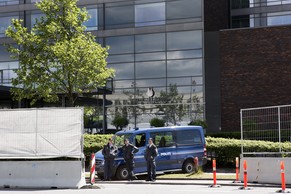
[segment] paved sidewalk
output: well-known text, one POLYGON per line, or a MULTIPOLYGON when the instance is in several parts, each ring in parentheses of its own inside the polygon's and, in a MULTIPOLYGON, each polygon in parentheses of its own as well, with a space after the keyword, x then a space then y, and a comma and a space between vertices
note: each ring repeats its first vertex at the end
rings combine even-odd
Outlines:
MULTIPOLYGON (((95 184, 97 185, 100 184, 150 184, 169 185, 202 185, 213 186, 213 180, 180 180, 168 179, 160 180, 158 179, 154 182, 146 182, 145 180, 125 181, 119 181, 115 180, 111 181, 101 181, 97 180, 95 184)), ((233 181, 231 180, 217 180, 217 182, 216 186, 222 186, 220 187, 227 186, 232 186, 240 188, 241 186, 243 189, 244 184, 242 183, 233 183, 233 181)), ((281 185, 277 184, 268 184, 252 183, 248 183, 247 186, 248 188, 255 187, 277 187, 278 189, 281 188, 281 185)), ((291 185, 287 185, 287 187, 290 187, 291 185)))

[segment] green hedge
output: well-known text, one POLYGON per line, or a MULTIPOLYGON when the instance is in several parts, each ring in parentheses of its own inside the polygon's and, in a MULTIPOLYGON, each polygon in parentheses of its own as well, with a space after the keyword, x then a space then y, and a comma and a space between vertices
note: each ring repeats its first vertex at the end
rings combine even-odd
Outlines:
MULTIPOLYGON (((241 152, 241 140, 233 139, 222 138, 206 137, 206 141, 207 153, 210 158, 216 158, 218 164, 224 166, 230 166, 228 165, 234 166, 235 164, 235 158, 240 156, 241 152)), ((280 144, 277 142, 264 141, 250 140, 245 140, 244 143, 244 149, 246 150, 250 150, 254 152, 278 152, 279 150, 280 144)), ((286 143, 282 143, 282 151, 285 152, 291 152, 291 143, 289 142, 284 142, 286 143)))
POLYGON ((102 149, 105 144, 107 143, 109 138, 112 137, 112 134, 107 134, 103 135, 99 134, 93 135, 89 134, 85 134, 84 137, 84 154, 86 158, 86 164, 89 160, 90 162, 90 157, 91 153, 94 153, 102 149))

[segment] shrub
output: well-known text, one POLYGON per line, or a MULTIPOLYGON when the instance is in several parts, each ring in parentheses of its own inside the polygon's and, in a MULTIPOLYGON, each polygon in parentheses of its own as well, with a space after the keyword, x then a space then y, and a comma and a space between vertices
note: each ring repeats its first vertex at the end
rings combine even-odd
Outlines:
POLYGON ((112 125, 116 127, 117 131, 118 129, 122 130, 122 128, 126 127, 129 123, 128 119, 125 117, 120 116, 116 116, 112 121, 112 125))
POLYGON ((154 127, 164 127, 165 125, 165 121, 162 119, 156 118, 152 118, 150 121, 150 125, 154 127))
POLYGON ((195 125, 200 126, 204 129, 206 129, 208 126, 206 122, 206 121, 198 119, 193 121, 192 121, 187 125, 195 125))

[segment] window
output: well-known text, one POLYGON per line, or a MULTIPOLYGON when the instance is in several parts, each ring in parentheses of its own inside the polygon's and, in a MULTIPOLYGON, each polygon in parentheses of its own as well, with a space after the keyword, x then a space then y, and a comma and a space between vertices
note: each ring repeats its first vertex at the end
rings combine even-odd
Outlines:
POLYGON ((187 145, 201 145, 202 143, 201 135, 199 131, 195 130, 184 130, 179 131, 176 131, 176 141, 178 146, 187 145))
MULTIPOLYGON (((166 79, 138 79, 140 80, 136 80, 136 84, 138 87, 142 87, 146 89, 144 91, 146 92, 149 87, 158 87, 162 87, 166 85, 166 79)), ((155 89, 156 92, 156 88, 155 89)))
MULTIPOLYGON (((3 45, 0 45, 0 61, 11 61, 12 59, 11 60, 10 55, 12 55, 12 54, 8 52, 7 47, 3 45)), ((13 45, 13 46, 17 48, 16 45, 13 45)), ((1 69, 1 65, 0 67, 1 69)))
POLYGON ((144 52, 163 51, 165 50, 165 34, 163 33, 160 33, 156 34, 152 34, 140 35, 136 35, 135 40, 135 50, 137 53, 144 52))
POLYGON ((153 138, 153 141, 155 145, 159 148, 164 147, 171 147, 175 145, 175 143, 173 139, 173 133, 171 132, 153 132, 155 133, 151 133, 151 138, 153 138))
POLYGON ((289 11, 285 11, 287 12, 282 12, 268 13, 267 16, 267 25, 269 26, 274 25, 278 25, 291 24, 291 12, 289 11))
POLYGON ((254 27, 254 16, 252 15, 242 15, 240 16, 232 16, 231 27, 234 28, 239 28, 250 27, 254 27))
POLYGON ((109 69, 110 68, 114 68, 116 72, 115 80, 116 78, 116 80, 121 79, 133 79, 134 77, 134 64, 132 63, 121 63, 117 64, 108 64, 109 69))
POLYGON ((202 32, 201 30, 198 30, 194 31, 190 31, 176 32, 172 32, 167 34, 167 49, 170 50, 190 49, 192 49, 202 48, 202 32))
POLYGON ((12 5, 19 4, 19 0, 0 0, 0 6, 12 5))
POLYGON ((291 0, 267 0, 267 6, 277 5, 290 4, 291 2, 291 0))
POLYGON ((196 58, 202 58, 202 49, 197 49, 195 50, 176 51, 172 51, 167 53, 167 59, 179 59, 196 58))
MULTIPOLYGON (((129 141, 131 136, 132 136, 131 132, 130 134, 125 134, 115 135, 113 139, 114 139, 114 143, 116 147, 117 146, 119 148, 123 146, 124 145, 124 141, 125 139, 129 139, 129 141)), ((131 141, 130 143, 132 143, 131 141)))
POLYGON ((167 64, 167 76, 170 77, 189 76, 195 76, 202 75, 202 59, 188 59, 186 60, 169 60, 167 64))
POLYGON ((14 19, 19 19, 19 15, 9 15, 11 16, 4 14, 6 15, 2 14, 0 16, 0 37, 5 37, 5 35, 6 37, 5 32, 8 27, 9 26, 11 25, 11 21, 14 17, 14 19))
POLYGON ((165 4, 163 1, 162 3, 158 3, 146 4, 135 5, 135 26, 145 26, 160 25, 165 24, 165 4))
POLYGON ((133 5, 129 5, 130 6, 107 7, 105 9, 105 27, 108 29, 118 28, 125 27, 133 27, 134 21, 134 9, 133 5))
POLYGON ((174 1, 168 1, 166 7, 167 5, 167 20, 179 19, 183 19, 192 18, 202 17, 202 1, 200 0, 176 0, 174 1))
POLYGON ((151 62, 140 62, 136 63, 136 77, 139 78, 161 78, 166 77, 166 65, 165 61, 153 61, 151 62))
POLYGON ((135 59, 137 61, 151 61, 160 60, 164 60, 166 59, 165 52, 156 52, 152 53, 146 53, 136 54, 135 59))
POLYGON ((144 133, 140 134, 137 134, 135 137, 135 143, 136 147, 142 147, 146 146, 146 134, 144 133))
POLYGON ((132 36, 122 36, 118 37, 110 37, 106 38, 106 45, 110 46, 109 53, 110 54, 121 54, 130 53, 134 53, 134 37, 132 36))
POLYGON ((86 28, 86 31, 97 30, 98 30, 98 17, 97 8, 87 8, 88 15, 90 16, 89 20, 85 22, 84 21, 84 25, 88 28, 86 28))
POLYGON ((134 60, 134 55, 132 54, 122 54, 120 55, 109 55, 107 59, 107 62, 110 63, 114 63, 129 62, 133 62, 134 60))

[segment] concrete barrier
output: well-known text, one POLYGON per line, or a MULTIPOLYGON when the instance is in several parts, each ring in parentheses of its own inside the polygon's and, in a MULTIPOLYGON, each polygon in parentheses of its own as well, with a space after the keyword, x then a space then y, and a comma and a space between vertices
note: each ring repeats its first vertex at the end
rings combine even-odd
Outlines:
POLYGON ((19 188, 19 187, 24 188, 79 188, 86 184, 85 179, 85 171, 83 167, 82 161, 40 161, 34 160, 36 161, 0 161, 0 187, 19 188))
POLYGON ((247 168, 248 182, 253 183, 264 183, 277 184, 281 184, 281 175, 280 162, 283 161, 285 162, 285 170, 286 184, 291 184, 291 158, 261 157, 244 157, 240 159, 240 180, 243 181, 243 161, 246 160, 247 162, 247 168))

